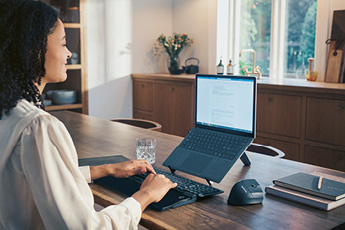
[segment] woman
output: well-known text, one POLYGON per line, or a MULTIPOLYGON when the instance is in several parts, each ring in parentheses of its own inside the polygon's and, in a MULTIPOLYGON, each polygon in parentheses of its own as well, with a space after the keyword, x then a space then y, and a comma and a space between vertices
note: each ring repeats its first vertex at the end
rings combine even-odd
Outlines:
POLYGON ((127 161, 123 163, 79 168, 76 151, 71 138, 63 124, 54 117, 42 110, 43 106, 41 94, 46 84, 65 81, 67 77, 66 68, 67 59, 71 58, 71 53, 67 48, 64 27, 55 10, 41 2, 28 0, 0 0, 0 205, 0 229, 136 229, 142 212, 151 202, 158 202, 167 192, 176 185, 162 175, 157 175, 150 164, 142 160, 127 161), (93 196, 87 182, 105 176, 126 177, 144 172, 151 172, 138 192, 117 206, 110 206, 97 213, 94 209, 93 196))

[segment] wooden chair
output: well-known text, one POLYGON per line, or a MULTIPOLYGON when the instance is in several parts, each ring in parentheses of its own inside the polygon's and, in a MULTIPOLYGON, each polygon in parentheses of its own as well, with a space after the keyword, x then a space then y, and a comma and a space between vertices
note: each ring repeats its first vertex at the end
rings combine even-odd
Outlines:
POLYGON ((276 148, 271 146, 267 146, 255 143, 252 143, 247 149, 247 151, 250 151, 256 153, 267 155, 275 157, 283 158, 285 155, 286 154, 282 151, 276 148))
POLYGON ((115 119, 111 121, 118 122, 134 126, 139 127, 156 131, 160 132, 162 128, 161 124, 160 124, 156 122, 142 119, 138 119, 132 118, 134 119, 115 119))

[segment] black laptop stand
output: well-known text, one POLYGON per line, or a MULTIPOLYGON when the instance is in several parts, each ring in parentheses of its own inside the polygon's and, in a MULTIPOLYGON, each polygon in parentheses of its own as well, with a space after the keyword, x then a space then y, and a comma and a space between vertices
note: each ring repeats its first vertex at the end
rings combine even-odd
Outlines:
MULTIPOLYGON (((244 151, 242 155, 240 158, 244 165, 246 166, 250 166, 251 164, 251 163, 246 153, 244 151)), ((168 167, 172 174, 174 174, 175 173, 176 169, 174 169, 169 166, 168 167)), ((206 178, 205 179, 210 187, 211 185, 212 187, 212 182, 206 178)))

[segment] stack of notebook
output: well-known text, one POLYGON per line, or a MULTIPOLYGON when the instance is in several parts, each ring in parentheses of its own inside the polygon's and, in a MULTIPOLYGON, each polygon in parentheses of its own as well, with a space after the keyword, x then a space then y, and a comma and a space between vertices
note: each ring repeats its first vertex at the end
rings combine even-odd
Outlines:
POLYGON ((330 210, 338 207, 345 204, 345 184, 344 178, 337 178, 333 176, 329 175, 318 175, 303 173, 300 172, 277 180, 273 181, 274 185, 269 186, 265 188, 266 193, 281 197, 290 200, 304 204, 324 210, 330 210))

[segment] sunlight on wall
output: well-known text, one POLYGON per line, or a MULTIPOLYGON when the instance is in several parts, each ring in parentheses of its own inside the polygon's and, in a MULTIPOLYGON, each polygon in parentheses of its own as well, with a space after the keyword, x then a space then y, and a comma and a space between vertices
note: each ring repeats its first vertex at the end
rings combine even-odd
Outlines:
POLYGON ((119 77, 127 76, 131 71, 131 56, 130 49, 132 29, 132 5, 131 1, 123 0, 119 0, 115 1, 111 0, 105 0, 101 1, 97 0, 90 0, 88 3, 88 45, 89 67, 89 73, 91 76, 95 75, 95 78, 91 77, 89 83, 90 88, 98 87, 119 77))
POLYGON ((132 37, 132 1, 124 0, 105 0, 101 1, 97 0, 90 0, 88 3, 88 57, 89 101, 89 114, 93 116, 109 119, 119 117, 128 117, 132 112, 132 108, 126 102, 126 98, 131 98, 131 81, 130 77, 131 71, 131 49, 130 49, 132 37))
POLYGON ((132 2, 127 0, 105 0, 105 44, 106 50, 105 54, 106 60, 105 72, 107 77, 106 81, 108 82, 114 79, 119 77, 128 76, 131 72, 131 53, 130 53, 132 22, 132 2))

